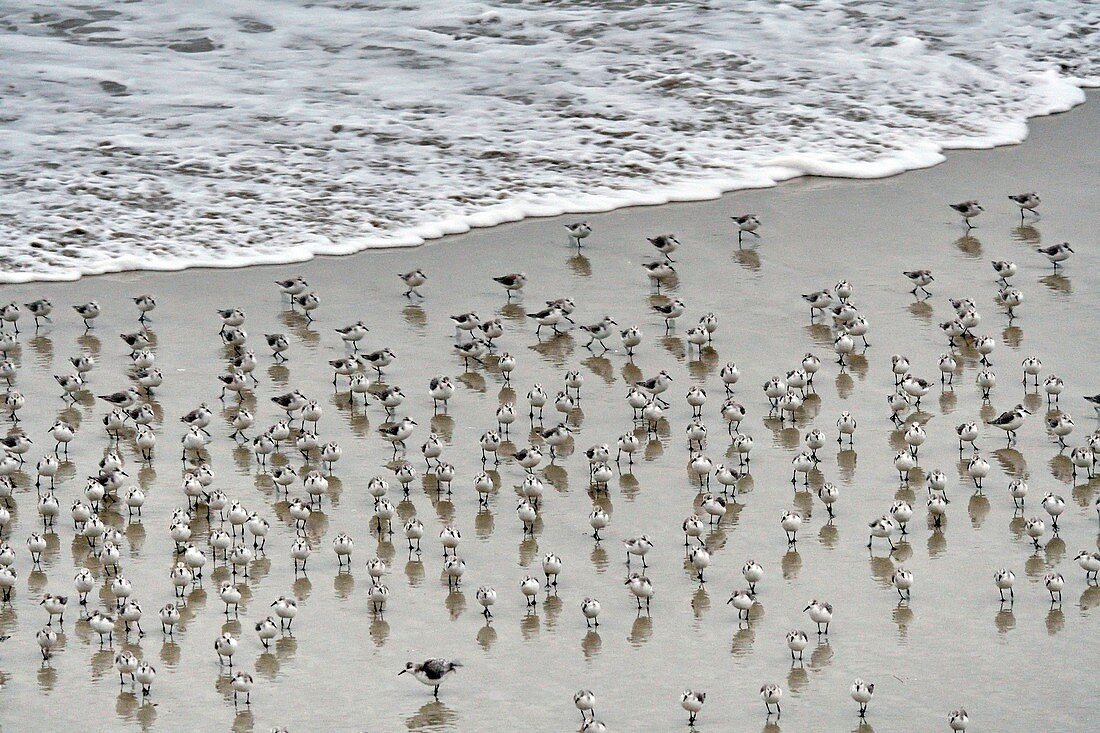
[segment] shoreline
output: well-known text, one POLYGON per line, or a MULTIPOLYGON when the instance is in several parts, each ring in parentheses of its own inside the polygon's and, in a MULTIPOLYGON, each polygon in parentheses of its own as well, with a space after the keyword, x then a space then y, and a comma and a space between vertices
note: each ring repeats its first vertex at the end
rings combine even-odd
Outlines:
MULTIPOLYGON (((1021 394, 1020 360, 1035 355, 1067 384, 1058 406, 1079 420, 1069 443, 1079 445, 1096 424, 1082 395, 1094 393, 1095 292, 1100 292, 1100 151, 1092 142, 1100 104, 1034 121, 1028 142, 994 150, 958 151, 940 165, 903 176, 859 181, 809 177, 708 201, 620 209, 592 218, 595 231, 580 252, 566 243, 559 216, 470 231, 446 246, 381 250, 286 265, 173 272, 132 271, 60 283, 7 285, 0 302, 53 298, 55 322, 37 334, 25 312, 20 323, 17 388, 28 398, 20 423, 35 442, 19 482, 9 535, 15 548, 42 526, 35 510, 34 460, 50 448, 46 430, 60 413, 81 426, 56 489, 67 505, 111 445, 100 424, 109 407, 92 396, 132 385, 129 350, 118 335, 138 329, 134 295, 151 293, 159 303, 148 326, 164 381, 153 398, 159 442, 153 464, 143 467, 131 438, 119 448, 147 497, 142 520, 130 522, 124 507, 103 516, 126 535, 125 571, 154 626, 132 647, 160 668, 153 706, 120 692, 94 636, 78 621, 49 666, 39 668, 40 595, 66 586, 86 557, 86 541, 61 519, 38 574, 22 550, 13 605, 0 611, 3 724, 13 727, 45 716, 68 727, 219 730, 340 729, 355 711, 368 710, 377 731, 501 730, 520 699, 530 730, 558 730, 578 685, 599 691, 602 717, 616 730, 682 729, 678 695, 706 670, 719 670, 729 683, 710 687, 709 711, 757 709, 759 684, 774 679, 784 686, 783 729, 850 730, 856 714, 842 695, 856 675, 876 682, 875 728, 926 731, 963 705, 984 730, 1069 730, 1087 714, 1099 684, 1074 677, 1083 644, 1095 634, 1100 588, 1085 585, 1072 554, 1094 543, 1100 478, 1084 482, 1045 429, 1043 388, 1021 394), (252 565, 239 618, 226 619, 214 591, 229 574, 223 565, 186 600, 193 613, 172 639, 163 639, 150 612, 173 596, 167 573, 175 544, 166 529, 182 503, 179 418, 206 399, 214 411, 208 455, 218 489, 271 522, 267 555, 252 565), (235 403, 217 401, 228 355, 219 336, 218 307, 241 307, 258 361, 256 393, 245 400, 260 430, 286 415, 270 398, 299 388, 322 406, 321 436, 344 447, 325 500, 305 529, 315 552, 307 575, 295 572, 288 552, 299 530, 251 451, 230 439, 235 403), (905 446, 882 397, 895 389, 889 355, 906 354, 916 374, 935 381, 945 340, 937 323, 955 316, 947 298, 973 297, 984 318, 977 334, 994 336, 998 385, 986 404, 975 384, 979 354, 962 345, 953 389, 934 388, 921 407, 928 435, 920 465, 946 471, 952 500, 944 526, 936 530, 924 519, 922 475, 901 486, 891 457, 905 446), (370 328, 360 350, 394 349, 384 380, 407 393, 400 411, 418 422, 405 455, 419 470, 407 499, 390 483, 401 521, 416 515, 425 525, 424 556, 407 560, 402 536, 387 540, 366 531, 373 514, 368 478, 392 475, 392 448, 376 431, 389 418, 376 400, 351 405, 345 379, 334 389, 329 361, 346 353, 335 329, 362 319, 370 328), (681 518, 698 509, 702 489, 687 470, 685 392, 694 385, 707 389, 708 456, 736 463, 719 409, 724 389, 718 372, 728 360, 742 371, 734 393, 749 415, 739 430, 755 439, 751 468, 728 512, 704 537, 713 559, 702 587, 683 565, 681 518), (536 533, 527 534, 515 514, 515 487, 525 480, 513 450, 544 440, 531 432, 525 395, 533 382, 557 392, 567 369, 585 377, 570 451, 541 468, 545 503, 536 533), (584 450, 637 427, 623 398, 629 386, 666 368, 673 377, 666 420, 604 494, 592 497, 584 450), (810 323, 801 295, 845 279, 870 323, 870 349, 839 370, 828 323, 810 323), (633 360, 613 336, 603 354, 575 330, 537 340, 530 312, 557 297, 575 297, 578 324, 610 316, 645 333, 633 360), (1019 400, 1033 411, 1012 450, 992 428, 981 427, 980 449, 990 464, 986 494, 973 495, 954 429, 961 420, 987 421, 1019 400), (500 347, 518 359, 510 384, 493 363, 465 365, 453 348, 452 314, 471 311, 504 324, 500 347), (1014 477, 1032 480, 1028 517, 1048 490, 1068 499, 1060 535, 1035 554, 1005 486, 1014 477), (790 422, 773 418, 760 384, 797 366, 808 351, 823 358, 814 391, 790 422), (519 408, 486 508, 479 508, 471 480, 483 469, 478 438, 508 400, 519 408), (643 533, 652 536, 653 615, 639 615, 621 577, 620 540, 643 533), (805 668, 790 668, 783 636, 794 627, 812 630, 802 609, 814 596, 838 604, 835 642, 808 647, 805 668), (258 680, 249 711, 235 709, 209 643, 226 630, 244 633, 237 663, 258 680), (868 554, 866 523, 901 498, 919 508, 898 552, 868 554), (397 671, 409 660, 439 655, 467 663, 438 703, 397 671), (538 573, 543 552, 556 552, 566 564, 561 589, 528 614, 517 581, 538 573), (760 604, 743 626, 724 602, 749 557, 767 567, 760 604), (296 632, 263 649, 250 629, 282 594, 300 601, 296 632), (656 297, 640 265, 659 256, 644 238, 675 232, 678 280, 656 297), (89 392, 75 406, 62 404, 53 375, 70 371, 70 356, 97 355, 89 392), (994 259, 1015 260, 1025 302, 1012 322, 995 302, 994 259), (312 323, 289 309, 272 280, 303 275, 322 299, 312 323), (463 591, 449 590, 435 539, 446 525, 462 530, 463 591), (432 430, 456 471, 453 494, 441 497, 418 449, 432 430), (364 561, 375 555, 388 562, 392 606, 383 619, 371 615, 364 561), (813 427, 830 439, 808 484, 792 490, 792 460, 813 427), (991 574, 1002 564, 1020 574, 1014 613, 999 606, 991 574), (684 334, 708 310, 720 318, 713 343, 696 351, 684 334), (739 247, 728 214, 758 212, 763 236, 739 247), (918 577, 913 606, 900 608, 890 575, 902 563, 918 577), (341 531, 356 537, 355 568, 341 574, 329 543, 341 531), (426 387, 438 374, 451 377, 457 389, 446 411, 436 413, 426 387), (968 233, 947 203, 979 197, 988 209, 968 233), (1050 610, 1041 579, 1049 569, 1065 573, 1065 609, 1050 610), (404 299, 397 273, 420 266, 428 275, 421 301, 404 299), (1023 221, 1005 194, 1038 190, 1042 218, 1023 221), (1035 247, 1071 240, 1077 252, 1057 274, 1035 247), (933 298, 915 301, 902 270, 933 269, 933 298), (501 591, 492 627, 481 617, 473 591, 484 583, 501 591), (586 519, 595 501, 613 517, 602 546, 594 545, 586 519), (319 668, 330 679, 323 706, 279 704, 317 686, 319 668), (652 307, 678 296, 688 310, 670 332, 652 307), (792 507, 807 520, 792 551, 777 520, 792 507), (491 276, 526 270, 529 284, 510 300, 491 276), (853 447, 833 443, 842 409, 860 421, 853 447), (588 630, 578 608, 585 595, 604 603, 600 630, 588 630), (103 311, 90 333, 69 306, 94 299, 103 311), (831 522, 814 492, 826 480, 842 492, 831 522), (275 363, 263 335, 287 335, 287 363, 275 363), (1018 669, 1031 669, 1044 688, 1022 690, 1018 669)), ((724 720, 731 731, 760 731, 760 713, 724 720)), ((208 543, 211 524, 198 516, 192 541, 208 543)), ((306 468, 295 450, 275 460, 306 468)), ((559 419, 551 402, 544 427, 559 419)))
MULTIPOLYGON (((297 265, 321 259, 338 259, 381 251, 414 249, 432 245, 442 245, 448 240, 475 232, 512 224, 563 217, 592 216, 620 211, 721 200, 744 192, 774 189, 806 180, 865 181, 882 180, 943 165, 953 153, 1008 148, 1027 142, 1035 122, 1069 113, 1087 104, 1095 104, 1100 88, 1061 79, 1081 92, 1080 98, 1028 117, 1019 123, 1022 133, 1005 142, 990 142, 988 138, 916 145, 908 154, 915 157, 923 147, 919 161, 912 157, 906 166, 897 156, 871 162, 832 165, 822 162, 811 165, 812 156, 795 154, 773 159, 770 164, 755 169, 759 182, 749 179, 703 179, 657 188, 640 197, 651 201, 627 201, 620 204, 591 206, 560 206, 544 211, 551 203, 540 202, 514 216, 494 217, 492 209, 393 233, 393 243, 374 242, 363 246, 353 244, 356 239, 345 239, 340 247, 331 241, 333 251, 293 253, 289 250, 267 260, 244 264, 172 263, 157 267, 142 266, 113 268, 98 272, 56 276, 21 276, 15 273, 0 272, 0 286, 36 283, 67 283, 84 279, 138 272, 176 273, 191 270, 226 270, 297 265), (860 166, 885 172, 864 175, 846 175, 839 171, 842 166, 860 166)), ((504 208, 515 208, 517 203, 500 204, 504 208)))

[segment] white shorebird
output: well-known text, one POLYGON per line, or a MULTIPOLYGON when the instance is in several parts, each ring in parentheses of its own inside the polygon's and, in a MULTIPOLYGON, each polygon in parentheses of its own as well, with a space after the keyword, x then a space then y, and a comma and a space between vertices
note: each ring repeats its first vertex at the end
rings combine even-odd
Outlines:
POLYGON ((992 420, 986 423, 1005 431, 1008 439, 1008 445, 1011 446, 1016 440, 1016 431, 1022 426, 1025 416, 1032 414, 1021 404, 1017 404, 1013 409, 1004 412, 992 420))
POLYGON ((591 349, 592 344, 598 341, 604 352, 608 351, 608 348, 604 342, 613 332, 612 326, 618 326, 617 322, 608 316, 605 316, 600 322, 590 325, 583 325, 579 328, 590 335, 590 339, 585 348, 591 349))
POLYGON ((767 715, 770 717, 772 713, 771 706, 774 705, 776 709, 777 719, 781 716, 781 710, 780 703, 783 693, 782 689, 778 684, 772 683, 764 684, 760 689, 760 697, 765 703, 767 711, 767 715))
POLYGON ((867 547, 872 549, 872 542, 875 537, 887 539, 891 551, 896 549, 892 540, 891 535, 897 527, 896 523, 891 517, 883 516, 869 523, 869 528, 870 532, 867 547))
POLYGON ((950 712, 948 718, 948 724, 952 731, 960 732, 965 731, 969 722, 969 717, 966 709, 958 709, 950 712))
POLYGON ((874 683, 866 683, 858 677, 852 684, 850 688, 850 695, 855 702, 859 705, 859 716, 861 719, 866 717, 867 706, 873 695, 875 686, 874 683))
POLYGON ((1078 564, 1086 573, 1086 582, 1091 585, 1096 585, 1100 571, 1100 552, 1089 552, 1082 550, 1074 559, 1078 564))
POLYGON ((423 299, 423 295, 416 289, 427 282, 427 276, 419 269, 415 269, 398 275, 407 288, 403 294, 406 298, 410 298, 414 294, 423 299))
POLYGON ((833 614, 833 607, 828 603, 814 599, 804 608, 804 612, 808 611, 811 619, 817 626, 818 634, 827 635, 833 614))
POLYGON ((705 692, 690 690, 685 690, 681 696, 681 707, 690 714, 688 722, 689 726, 694 726, 695 721, 705 702, 706 696, 705 692))
POLYGON ((1003 568, 994 574, 994 582, 999 591, 1000 599, 1002 603, 1007 600, 1004 597, 1004 590, 1008 590, 1010 594, 1009 600, 1014 600, 1014 593, 1013 588, 1015 581, 1015 573, 1007 568, 1003 568))
POLYGON ((642 607, 643 599, 647 613, 650 608, 650 602, 654 592, 652 581, 647 577, 637 573, 633 573, 628 578, 625 583, 629 588, 631 593, 635 596, 639 613, 642 607))
POLYGON ((576 692, 573 697, 575 707, 579 710, 582 716, 582 721, 587 721, 594 718, 595 695, 592 691, 585 689, 581 689, 576 692))
POLYGON ((1055 271, 1062 265, 1058 264, 1068 259, 1074 252, 1073 248, 1066 242, 1043 248, 1039 248, 1038 252, 1043 255, 1053 264, 1055 271))
POLYGON ((808 645, 809 641, 807 634, 800 630, 791 630, 786 636, 786 642, 791 654, 792 662, 802 660, 804 651, 808 645))
POLYGON ((662 254, 663 254, 668 262, 674 262, 670 255, 680 247, 680 243, 673 234, 663 234, 653 237, 647 238, 647 241, 657 249, 662 254))
POLYGON ((232 658, 239 646, 239 641, 229 633, 223 633, 214 641, 214 647, 219 659, 219 664, 224 664, 228 661, 229 667, 233 666, 232 658))
POLYGON ((1040 199, 1036 192, 1027 192, 1022 194, 1010 195, 1007 197, 1020 208, 1021 220, 1023 222, 1025 213, 1028 212, 1037 214, 1036 210, 1040 203, 1040 199))
POLYGON ((652 308, 657 314, 663 318, 666 326, 666 332, 670 330, 674 327, 676 319, 684 314, 686 307, 683 301, 677 298, 668 303, 663 304, 653 305, 652 308))
POLYGON ((599 624, 598 617, 601 611, 601 605, 599 601, 590 597, 586 597, 581 604, 581 610, 586 620, 586 625, 590 628, 598 628, 599 624))
POLYGON ((914 580, 913 573, 903 567, 898 567, 891 576, 891 582, 897 590, 902 600, 908 600, 911 596, 911 590, 914 580))
POLYGON ((526 273, 517 272, 491 278, 505 288, 508 300, 511 300, 513 293, 521 291, 527 281, 526 273))
POLYGON ((245 704, 250 706, 250 693, 254 685, 254 680, 251 674, 241 671, 237 671, 230 680, 230 688, 233 692, 234 706, 238 701, 238 696, 242 693, 245 697, 245 704))
POLYGON ((920 269, 918 270, 904 271, 903 273, 910 281, 914 286, 910 292, 916 297, 918 289, 925 293, 927 298, 933 294, 926 287, 934 281, 934 277, 929 269, 920 269))
POLYGON ((582 240, 590 236, 593 230, 587 222, 577 222, 564 225, 568 232, 570 238, 575 244, 578 249, 580 249, 582 240))
POLYGON ((781 525, 786 534, 788 545, 795 545, 797 541, 797 533, 802 524, 802 518, 798 512, 792 511, 788 511, 781 517, 781 525))
POLYGON ((654 546, 648 535, 642 535, 622 541, 626 551, 627 565, 629 566, 631 562, 631 556, 637 556, 641 558, 643 568, 648 567, 645 557, 653 548, 654 546))
POLYGON ((655 262, 644 263, 642 266, 650 280, 652 284, 656 286, 657 293, 659 294, 663 282, 672 278, 676 275, 676 271, 671 265, 664 261, 653 261, 655 262))
POLYGON ((738 610, 738 620, 748 620, 750 611, 755 601, 755 595, 753 591, 742 589, 735 589, 726 603, 732 605, 738 610))
POLYGON ((397 675, 410 674, 418 681, 433 688, 433 695, 437 700, 440 686, 445 682, 449 675, 455 672, 463 665, 459 662, 441 658, 433 658, 418 664, 410 661, 405 666, 397 675))
POLYGON ((960 214, 963 218, 968 231, 974 227, 970 220, 984 211, 984 210, 977 200, 968 200, 955 204, 949 204, 950 207, 960 214))
POLYGON ((760 236, 757 232, 761 224, 760 219, 754 214, 745 214, 729 217, 737 224, 738 230, 738 241, 740 246, 744 234, 747 233, 751 234, 755 237, 759 238, 760 236))

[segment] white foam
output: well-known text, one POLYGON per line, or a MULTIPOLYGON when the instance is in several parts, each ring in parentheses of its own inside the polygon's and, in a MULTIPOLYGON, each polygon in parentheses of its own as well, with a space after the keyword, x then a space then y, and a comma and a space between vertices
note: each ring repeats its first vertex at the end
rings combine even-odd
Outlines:
POLYGON ((57 279, 136 268, 167 270, 301 261, 319 254, 345 254, 372 247, 417 245, 446 235, 534 216, 605 211, 616 207, 713 198, 731 189, 772 185, 798 175, 876 178, 938 163, 945 149, 987 147, 1023 141, 1028 117, 1067 109, 1085 100, 1080 87, 1097 84, 1099 6, 1058 0, 1009 0, 979 4, 833 1, 799 6, 750 0, 731 12, 725 4, 596 3, 555 0, 402 3, 284 2, 105 3, 74 8, 46 2, 0 0, 0 40, 4 53, 4 101, 0 118, 0 282, 57 279))

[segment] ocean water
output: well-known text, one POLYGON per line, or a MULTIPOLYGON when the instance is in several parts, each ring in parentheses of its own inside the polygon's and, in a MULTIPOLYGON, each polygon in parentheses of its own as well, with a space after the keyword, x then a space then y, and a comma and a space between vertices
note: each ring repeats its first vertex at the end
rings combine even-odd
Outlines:
POLYGON ((531 216, 608 210, 623 205, 710 198, 733 188, 767 186, 800 174, 875 178, 938 163, 945 148, 994 146, 1024 139, 1027 117, 1066 109, 1085 100, 1080 87, 1100 83, 1097 56, 1100 5, 1040 0, 977 3, 863 2, 693 2, 497 0, 493 2, 105 2, 80 4, 0 0, 0 282, 58 279, 111 271, 290 262, 375 247, 418 244, 443 235, 531 216))

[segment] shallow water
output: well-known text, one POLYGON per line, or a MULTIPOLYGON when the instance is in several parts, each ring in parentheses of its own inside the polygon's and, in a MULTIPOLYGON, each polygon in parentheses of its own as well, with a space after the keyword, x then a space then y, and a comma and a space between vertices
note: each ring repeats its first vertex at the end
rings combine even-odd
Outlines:
MULTIPOLYGON (((967 707, 975 730, 1083 730, 1099 688, 1087 669, 1100 595, 1071 560, 1078 550, 1097 546, 1095 502, 1100 481, 1077 479, 1042 427, 1045 399, 1020 388, 1018 363, 1033 353, 1068 383, 1061 405, 1078 420, 1073 445, 1096 426, 1081 394, 1095 392, 1097 259, 1096 153, 1081 142, 1099 114, 1092 105, 1063 117, 1037 122, 1034 141, 1015 149, 960 155, 929 171, 872 183, 805 181, 712 203, 618 211, 591 220, 596 230, 579 256, 564 242, 560 220, 543 220, 470 235, 439 249, 371 253, 288 268, 111 276, 62 285, 5 287, 0 301, 53 297, 57 326, 20 339, 18 388, 29 397, 22 424, 35 443, 19 487, 10 535, 20 576, 12 604, 0 609, 0 675, 0 725, 16 731, 47 715, 54 726, 172 730, 461 730, 567 730, 577 722, 570 696, 581 686, 596 691, 598 715, 614 730, 675 730, 685 725, 678 694, 688 686, 709 692, 698 730, 944 730, 948 710, 967 707), (130 476, 150 493, 141 523, 105 514, 127 537, 122 566, 146 612, 146 637, 115 641, 154 663, 160 672, 149 702, 116 685, 111 658, 70 607, 63 648, 43 666, 33 636, 46 619, 37 602, 44 592, 69 593, 76 566, 98 567, 61 519, 40 572, 32 572, 24 538, 36 528, 32 464, 49 446, 44 431, 63 410, 50 374, 67 372, 67 357, 85 349, 101 356, 91 384, 97 394, 125 387, 126 350, 115 334, 135 328, 130 296, 147 290, 160 299, 151 327, 166 383, 156 394, 160 441, 153 467, 139 468, 131 440, 122 441, 130 476), (186 619, 171 641, 157 630, 156 610, 171 598, 169 516, 181 504, 178 416, 215 396, 223 359, 213 307, 241 305, 261 362, 255 408, 264 427, 282 414, 267 398, 297 386, 324 404, 321 434, 345 447, 322 512, 311 517, 307 535, 316 548, 306 575, 294 576, 288 551, 295 533, 269 482, 246 450, 234 450, 220 417, 211 427, 214 485, 273 522, 266 558, 253 563, 238 618, 226 620, 215 589, 227 573, 221 567, 188 595, 186 619), (901 441, 886 419, 890 353, 906 353, 918 374, 934 380, 949 297, 972 296, 985 319, 978 331, 997 337, 992 405, 983 405, 974 383, 977 355, 963 348, 953 393, 934 390, 923 402, 929 438, 919 454, 923 469, 941 467, 951 478, 947 524, 934 532, 920 510, 895 554, 866 548, 866 525, 899 497, 923 504, 921 474, 901 487, 891 460, 901 441), (432 481, 418 482, 398 511, 426 523, 423 557, 411 562, 399 534, 380 543, 370 534, 369 477, 386 474, 391 451, 375 433, 384 416, 376 403, 351 410, 343 393, 333 394, 327 360, 342 353, 332 329, 362 317, 372 329, 366 345, 398 352, 386 380, 405 388, 407 413, 420 423, 407 457, 423 469, 417 448, 431 428, 449 443, 444 457, 458 468, 453 497, 437 499, 432 481), (522 469, 505 461, 488 512, 479 512, 470 480, 480 467, 476 443, 501 399, 522 399, 534 381, 556 392, 570 367, 585 374, 574 453, 539 472, 548 485, 536 536, 525 539, 514 510, 522 469), (742 430, 755 438, 752 470, 734 507, 705 539, 714 557, 702 588, 683 566, 681 522, 700 498, 686 470, 684 394, 693 383, 707 386, 708 456, 728 461, 718 369, 732 359, 743 371, 736 395, 750 410, 742 430), (630 472, 617 475, 602 503, 613 516, 602 545, 589 538, 584 447, 613 440, 631 426, 625 384, 665 367, 675 379, 667 421, 630 472), (620 350, 593 358, 577 333, 536 341, 522 312, 567 293, 577 298, 579 323, 610 313, 622 324, 641 324, 647 337, 633 363, 620 350), (870 348, 843 372, 829 360, 828 329, 811 325, 799 295, 843 278, 856 285, 855 301, 871 321, 870 348), (520 360, 510 393, 492 367, 464 372, 451 353, 448 315, 471 308, 505 318, 503 346, 520 360), (993 468, 980 498, 961 473, 953 426, 965 419, 988 419, 1021 399, 1034 410, 1014 451, 987 427, 978 442, 993 468), (790 461, 811 426, 835 438, 835 420, 844 409, 860 421, 853 450, 825 449, 810 486, 831 480, 842 494, 832 523, 812 492, 791 489, 790 461), (669 292, 686 300, 689 314, 665 336, 638 263, 651 258, 643 235, 680 233, 679 283, 669 292), (807 350, 826 362, 794 427, 769 419, 761 383, 794 366, 807 350), (626 569, 619 540, 646 531, 656 543, 648 573, 657 588, 650 615, 639 616, 623 583, 626 569), (235 665, 258 676, 251 707, 234 707, 211 643, 225 629, 243 638, 235 665), (813 629, 802 608, 816 596, 837 609, 827 641, 810 643, 803 666, 792 665, 783 637, 791 628, 813 629), (557 592, 527 616, 517 583, 551 550, 566 562, 557 592), (1047 490, 1067 498, 1060 536, 1035 554, 1021 528, 1047 490), (264 654, 251 627, 283 593, 300 599, 295 631, 264 654), (429 689, 396 674, 407 660, 446 655, 466 664, 433 703, 429 689), (312 327, 287 311, 270 281, 302 272, 325 300, 312 327), (1015 259, 1027 301, 1013 325, 993 302, 992 258, 1015 259), (436 536, 449 523, 461 529, 467 569, 460 592, 448 592, 436 536), (725 602, 750 557, 767 570, 748 625, 725 602), (370 614, 364 562, 377 554, 390 562, 390 602, 383 621, 370 614), (1044 219, 1023 227, 1002 196, 1024 181, 1043 193, 1044 219), (713 347, 689 359, 683 331, 707 310, 722 319, 713 347), (764 237, 738 250, 724 215, 751 208, 765 219, 764 237), (971 194, 989 202, 977 229, 965 238, 944 204, 971 194), (437 373, 452 374, 460 384, 447 415, 433 416, 425 385, 437 373), (1069 238, 1080 253, 1056 276, 1031 247, 1069 238), (423 303, 402 300, 394 273, 418 265, 430 273, 423 303), (508 304, 488 275, 522 269, 530 278, 523 304, 508 304), (868 724, 860 727, 847 688, 855 676, 877 684, 868 724), (914 302, 900 273, 917 266, 935 270, 934 298, 914 302), (67 306, 95 296, 105 310, 95 330, 85 336, 67 306), (783 718, 767 723, 756 690, 773 680, 784 687, 783 718), (999 605, 991 574, 1003 565, 1017 572, 1016 602, 1009 611, 999 605), (330 539, 342 530, 356 538, 353 572, 338 575, 330 539), (276 367, 260 344, 275 329, 291 335, 290 362, 276 367), (808 518, 795 549, 788 548, 778 518, 793 506, 808 518), (916 574, 912 603, 900 605, 888 578, 902 564, 916 574), (501 595, 491 627, 479 615, 473 592, 486 583, 501 595), (1068 580, 1061 607, 1052 610, 1041 578, 1052 567, 1068 580), (1005 485, 1025 475, 1032 487, 1023 516, 1014 514, 1005 485), (603 603, 600 630, 587 633, 578 605, 589 594, 603 603)), ((67 508, 106 447, 102 403, 86 399, 65 413, 82 424, 56 492, 67 508)), ((527 444, 525 417, 511 431, 516 448, 527 444)), ((200 545, 209 527, 201 518, 193 524, 200 545)))
POLYGON ((0 125, 1 281, 53 280, 126 270, 283 263, 430 238, 525 217, 715 197, 724 190, 773 184, 800 174, 875 177, 936 164, 944 147, 983 147, 1022 141, 1028 117, 1066 109, 1084 100, 1080 86, 1100 83, 1094 55, 1100 16, 1094 4, 1051 0, 952 3, 890 2, 769 3, 629 2, 461 2, 372 3, 331 0, 268 3, 234 0, 212 3, 96 2, 77 5, 20 0, 0 3, 0 42, 7 49, 0 125))

